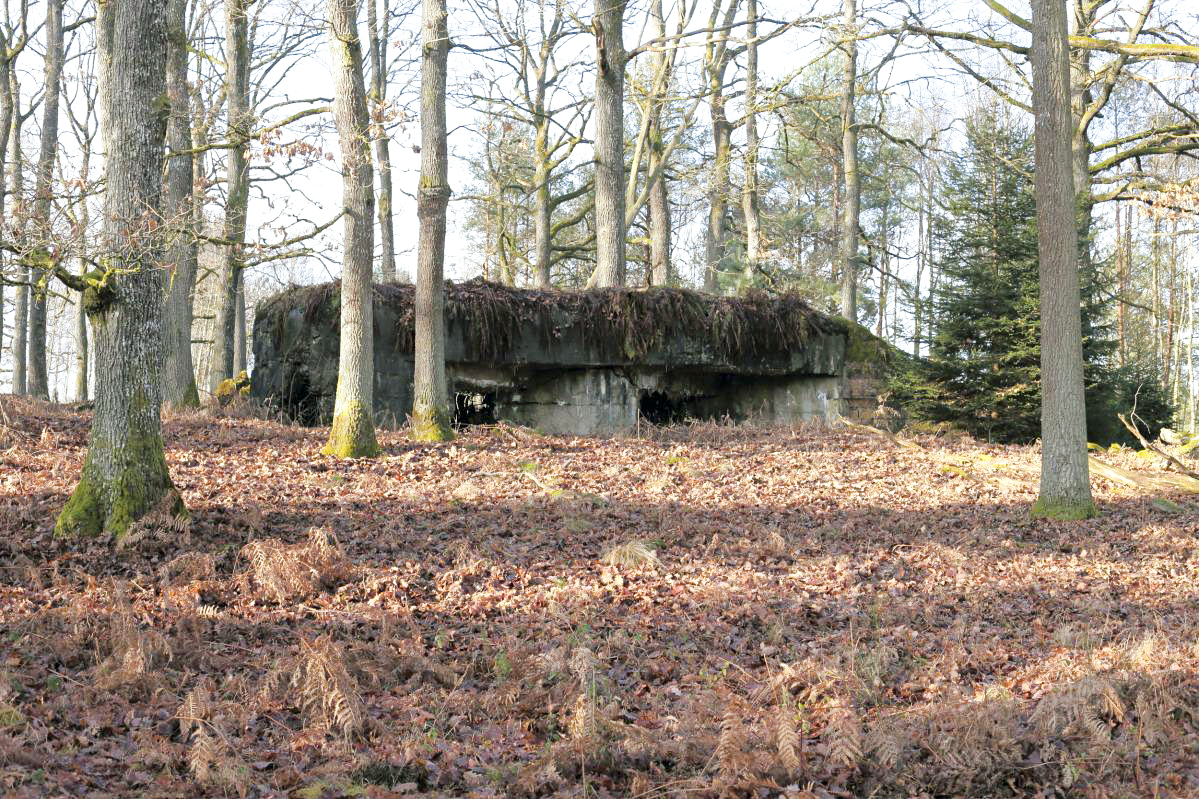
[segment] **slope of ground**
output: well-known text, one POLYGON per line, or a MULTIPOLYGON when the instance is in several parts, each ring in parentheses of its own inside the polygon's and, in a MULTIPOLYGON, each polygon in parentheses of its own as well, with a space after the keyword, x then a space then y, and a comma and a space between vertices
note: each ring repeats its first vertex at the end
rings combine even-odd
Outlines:
MULTIPOLYGON (((705 427, 655 430, 645 437, 603 441, 544 437, 512 428, 475 429, 447 445, 415 445, 385 432, 381 459, 341 462, 318 455, 325 433, 262 422, 182 416, 167 421, 170 469, 193 515, 189 526, 143 524, 125 547, 53 540, 53 518, 77 478, 86 440, 87 416, 5 398, 0 452, 0 791, 4 796, 515 797, 1195 796, 1199 792, 1198 516, 1184 495, 1167 502, 1097 479, 1101 518, 1081 523, 1031 522, 1033 450, 922 439, 916 450, 864 432, 705 427)), ((1127 453, 1103 457, 1131 468, 1150 468, 1127 453)))

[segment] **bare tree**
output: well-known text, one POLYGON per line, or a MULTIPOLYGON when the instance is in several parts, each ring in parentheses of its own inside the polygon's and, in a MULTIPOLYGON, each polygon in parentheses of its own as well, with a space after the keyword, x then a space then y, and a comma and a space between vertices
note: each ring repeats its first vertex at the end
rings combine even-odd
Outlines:
POLYGON ((415 308, 415 340, 413 406, 410 435, 417 441, 440 441, 452 438, 445 367, 444 288, 444 264, 447 208, 451 193, 448 181, 448 135, 446 117, 446 94, 449 42, 446 0, 422 0, 421 171, 418 193, 419 238, 415 308))
POLYGON ((37 164, 33 210, 33 224, 36 243, 27 256, 33 288, 29 308, 28 393, 48 400, 49 394, 46 354, 47 332, 47 295, 48 271, 46 262, 51 256, 48 250, 52 237, 53 168, 58 151, 59 110, 64 49, 63 16, 63 0, 47 0, 45 25, 46 49, 44 68, 43 120, 39 140, 39 158, 37 164))
POLYGON ((756 278, 761 254, 761 220, 758 175, 760 146, 757 119, 758 83, 758 15, 757 0, 747 0, 746 15, 747 19, 746 36, 746 78, 744 127, 746 140, 745 159, 745 177, 742 200, 746 241, 744 277, 747 284, 752 284, 756 278))
MULTIPOLYGON (((5 3, 3 27, 0 31, 0 103, 0 220, 4 219, 8 190, 6 171, 10 137, 14 131, 14 124, 19 115, 19 104, 20 100, 14 73, 16 61, 28 40, 28 1, 21 3, 19 18, 14 23, 9 6, 5 3)), ((22 377, 22 383, 19 392, 16 387, 18 325, 14 323, 13 359, 14 393, 24 393, 24 353, 19 360, 22 377)), ((3 348, 3 291, 5 283, 3 264, 0 262, 0 352, 3 348)), ((22 295, 27 299, 27 286, 18 286, 17 301, 20 306, 22 295)))
POLYGON ((858 135, 855 110, 858 73, 857 60, 857 0, 843 0, 843 36, 841 46, 845 56, 841 101, 841 127, 844 194, 841 218, 840 251, 838 259, 841 270, 841 293, 840 314, 851 321, 857 322, 857 284, 859 268, 859 241, 861 182, 858 166, 858 135))
POLYGON ((703 285, 705 291, 714 292, 719 289, 719 277, 728 255, 729 226, 728 217, 733 126, 728 117, 726 89, 727 73, 736 56, 735 48, 730 46, 730 35, 741 0, 728 0, 721 15, 721 6, 718 0, 713 5, 708 27, 710 31, 705 47, 704 64, 712 128, 713 154, 708 180, 708 220, 705 238, 705 267, 703 285))
POLYGON ((86 281, 61 270, 55 274, 85 295, 84 299, 95 336, 97 367, 95 415, 80 481, 57 520, 56 535, 123 535, 134 522, 153 510, 169 516, 187 513, 168 473, 161 430, 160 396, 163 275, 160 269, 161 241, 158 223, 166 126, 169 109, 164 108, 167 43, 166 10, 160 0, 127 0, 99 4, 98 31, 102 113, 106 161, 106 185, 99 274, 86 281))
POLYGON ((328 0, 330 47, 334 57, 335 115, 342 155, 344 223, 344 251, 340 298, 339 368, 333 421, 329 440, 322 452, 343 458, 375 456, 380 452, 373 423, 374 335, 372 278, 374 218, 373 174, 368 140, 370 124, 363 70, 362 47, 358 33, 357 10, 360 0, 328 0))
MULTIPOLYGON (((12 96, 14 105, 9 145, 11 169, 9 194, 13 198, 15 220, 12 228, 19 232, 24 230, 24 218, 29 212, 25 190, 24 157, 22 143, 22 132, 25 121, 34 113, 36 106, 32 105, 25 111, 20 110, 21 97, 20 84, 14 71, 9 73, 9 92, 12 96)), ((28 382, 29 305, 32 291, 31 282, 31 271, 23 258, 17 261, 17 289, 12 350, 13 372, 13 393, 20 395, 27 394, 28 382)))
POLYGON ((252 0, 225 0, 225 99, 227 106, 228 126, 227 182, 223 238, 227 243, 222 250, 222 292, 217 311, 217 323, 214 333, 214 367, 210 373, 209 392, 215 394, 219 381, 235 375, 238 356, 238 308, 244 277, 244 253, 250 192, 249 149, 253 125, 253 116, 250 99, 251 50, 249 36, 249 7, 252 0))
POLYGON ((625 240, 626 222, 624 140, 624 88, 627 57, 623 41, 623 30, 626 0, 596 0, 592 22, 596 48, 595 119, 595 171, 596 283, 602 287, 623 286, 625 281, 625 240))
POLYGON ((1033 0, 1032 51, 1036 154, 1036 185, 1039 239, 1041 323, 1042 457, 1040 495, 1032 513, 1037 516, 1064 519, 1088 518, 1096 513, 1090 491, 1086 431, 1075 187, 1071 154, 1072 125, 1070 101, 1068 28, 1064 0, 1033 0))
MULTIPOLYGON (((80 156, 78 191, 72 199, 72 224, 75 251, 80 275, 86 275, 91 269, 89 242, 91 221, 89 203, 92 194, 97 191, 92 178, 92 168, 95 138, 98 131, 97 103, 98 99, 96 81, 87 79, 95 70, 94 46, 80 55, 75 82, 76 93, 68 98, 66 110, 80 156)), ((89 348, 87 318, 82 295, 76 295, 75 310, 75 396, 77 401, 85 401, 89 395, 89 348)))
POLYGON ((164 329, 165 362, 163 376, 163 398, 167 404, 179 407, 199 407, 199 398, 192 359, 191 339, 194 310, 193 300, 198 264, 198 247, 193 206, 195 178, 192 148, 192 115, 188 82, 189 40, 187 26, 187 0, 168 0, 168 37, 167 90, 171 111, 168 127, 168 146, 172 153, 168 161, 164 210, 172 233, 169 252, 170 280, 166 298, 164 329))
POLYGON ((394 282, 396 277, 393 205, 393 188, 390 149, 385 127, 388 110, 387 103, 387 68, 391 18, 389 0, 366 0, 368 12, 368 44, 371 68, 370 99, 374 125, 375 160, 379 181, 377 211, 381 242, 380 268, 383 281, 394 282), (383 13, 379 14, 378 7, 381 3, 383 13))
MULTIPOLYGON (((665 162, 666 148, 663 120, 665 102, 664 97, 670 85, 673 62, 673 48, 667 48, 665 20, 662 0, 650 0, 651 35, 663 42, 651 53, 650 70, 653 80, 650 114, 650 150, 649 169, 651 173, 661 172, 665 162)), ((648 221, 650 245, 650 282, 654 285, 665 286, 671 281, 671 253, 672 217, 668 185, 664 173, 651 186, 648 204, 648 221)))

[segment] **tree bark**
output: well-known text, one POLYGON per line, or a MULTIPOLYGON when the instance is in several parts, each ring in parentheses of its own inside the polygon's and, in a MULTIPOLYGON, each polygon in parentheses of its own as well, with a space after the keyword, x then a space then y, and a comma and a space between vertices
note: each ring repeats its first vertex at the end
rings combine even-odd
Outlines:
POLYGON ((1042 456, 1040 495, 1033 509, 1034 516, 1061 519, 1081 519, 1095 515, 1089 482, 1081 327, 1078 235, 1072 147, 1072 122, 1070 100, 1068 33, 1065 0, 1032 0, 1033 41, 1032 52, 1036 155, 1036 188, 1039 238, 1041 324, 1042 456))
POLYGON ((422 0, 421 147, 421 172, 417 195, 419 227, 417 276, 415 307, 414 394, 410 436, 417 441, 444 441, 453 437, 446 380, 444 308, 445 303, 444 264, 447 209, 451 191, 448 181, 448 135, 446 117, 446 95, 449 43, 446 0, 422 0))
POLYGON ((856 124, 857 32, 856 0, 844 0, 844 41, 842 45, 845 56, 841 103, 842 149, 844 188, 844 202, 841 224, 839 263, 841 267, 841 293, 840 314, 850 321, 857 322, 857 286, 859 267, 860 178, 858 167, 858 136, 856 124))
MULTIPOLYGON (((7 192, 6 158, 14 114, 13 108, 14 104, 10 79, 13 58, 8 50, 6 42, 0 42, 0 220, 5 220, 7 192)), ((0 255, 0 352, 3 352, 4 310, 3 292, 5 275, 3 255, 0 255)))
MULTIPOLYGON (((30 276, 28 266, 18 259, 16 277, 20 284, 16 290, 12 350, 13 372, 13 394, 24 396, 27 392, 27 355, 30 287, 29 282, 30 276)), ((12 169, 10 193, 14 201, 14 230, 20 231, 24 225, 22 217, 25 212, 23 151, 21 141, 21 136, 25 115, 20 112, 19 104, 20 92, 15 73, 10 73, 9 89, 16 105, 12 120, 10 144, 12 169)))
MULTIPOLYGON (((87 317, 83 296, 81 292, 76 298, 75 328, 76 350, 76 374, 75 397, 78 402, 86 401, 89 395, 89 349, 87 317)), ((79 273, 83 278, 90 270, 90 265, 86 257, 86 240, 90 224, 88 204, 86 194, 81 194, 78 203, 78 210, 76 243, 80 252, 79 265, 79 273)), ((91 158, 92 154, 91 139, 84 135, 82 142, 80 180, 82 187, 87 187, 90 182, 91 158)), ((91 107, 89 98, 89 112, 91 107)))
POLYGON ((368 16, 368 30, 371 65, 371 90, 370 94, 376 128, 374 134, 376 170, 379 178, 378 205, 377 210, 381 243, 380 266, 382 278, 385 282, 394 282, 397 278, 394 241, 393 194, 392 171, 388 136, 386 130, 387 45, 390 31, 388 0, 382 0, 383 16, 381 31, 376 5, 379 0, 367 0, 368 16))
POLYGON ((327 0, 330 25, 330 47, 334 63, 335 113, 342 158, 344 220, 343 225, 344 248, 340 300, 339 370, 332 428, 323 453, 343 458, 376 456, 380 453, 373 422, 373 384, 374 380, 372 267, 374 252, 374 211, 373 178, 369 140, 370 121, 363 71, 362 49, 357 26, 358 0, 327 0))
POLYGON ((28 255, 31 279, 34 284, 29 305, 28 389, 29 395, 49 399, 49 379, 47 371, 47 264, 53 239, 52 221, 53 171, 58 152, 59 107, 63 58, 63 0, 47 0, 45 29, 46 43, 44 75, 43 118, 39 141, 39 158, 36 171, 33 222, 35 242, 28 255))
MULTIPOLYGON (((733 57, 728 47, 729 29, 739 8, 740 0, 729 0, 718 31, 710 36, 705 53, 705 64, 714 149, 708 187, 709 212, 705 237, 705 268, 702 288, 709 293, 719 290, 719 279, 727 253, 728 235, 727 220, 730 183, 732 125, 728 119, 724 86, 727 69, 733 57)), ((720 4, 714 2, 708 28, 716 28, 720 4)))
POLYGON ((623 28, 626 0, 595 0, 592 24, 596 44, 595 125, 595 169, 596 284, 601 287, 619 287, 625 284, 625 188, 624 155, 624 83, 627 58, 623 42, 623 28))
POLYGON ((758 167, 760 145, 756 111, 758 85, 757 0, 747 0, 747 19, 745 119, 746 150, 745 159, 745 179, 742 201, 745 226, 746 248, 745 252, 744 277, 746 285, 752 285, 756 279, 760 264, 761 234, 761 224, 758 167))
POLYGON ((163 375, 163 401, 176 407, 199 407, 200 403, 192 360, 193 297, 198 265, 198 251, 193 203, 195 179, 193 155, 188 152, 191 147, 191 111, 188 84, 188 40, 186 26, 188 0, 168 0, 168 31, 167 94, 170 105, 170 118, 168 124, 168 147, 174 154, 168 160, 164 210, 171 235, 167 262, 170 268, 170 278, 165 307, 164 334, 165 365, 163 375))
POLYGON ((225 22, 226 96, 230 145, 228 150, 227 189, 223 237, 227 241, 222 254, 222 289, 218 304, 216 325, 214 329, 214 357, 210 375, 209 392, 215 395, 220 380, 236 375, 237 325, 238 288, 244 266, 244 245, 246 234, 249 197, 249 138, 253 123, 249 99, 250 53, 248 30, 248 0, 225 0, 225 22))
POLYGON ((163 273, 159 266, 162 246, 159 219, 167 112, 162 101, 165 96, 166 12, 161 0, 126 0, 98 4, 97 38, 99 43, 100 91, 106 159, 106 184, 100 268, 83 296, 94 334, 97 364, 95 415, 80 481, 57 520, 55 535, 123 535, 135 521, 152 512, 165 518, 187 513, 169 475, 165 460, 160 417, 162 350, 163 273))
MULTIPOLYGON (((671 255, 670 251, 672 227, 671 210, 665 172, 651 185, 648 203, 648 215, 650 258, 650 281, 652 285, 664 286, 669 284, 671 277, 671 255)), ((649 175, 653 175, 665 156, 665 146, 663 122, 664 100, 671 84, 667 55, 659 48, 653 52, 650 64, 650 74, 656 76, 663 72, 659 93, 652 100, 651 115, 649 175)), ((664 39, 666 34, 665 19, 662 0, 651 0, 651 37, 664 39)))

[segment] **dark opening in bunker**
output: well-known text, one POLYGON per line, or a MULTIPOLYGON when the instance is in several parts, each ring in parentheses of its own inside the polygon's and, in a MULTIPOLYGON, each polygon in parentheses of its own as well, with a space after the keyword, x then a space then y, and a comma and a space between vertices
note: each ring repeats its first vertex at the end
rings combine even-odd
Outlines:
POLYGON ((702 398, 690 396, 675 396, 659 391, 643 391, 640 396, 639 409, 641 417, 648 423, 661 426, 684 423, 701 419, 711 418, 702 411, 702 398))
POLYGON ((319 399, 311 390, 308 375, 304 372, 298 370, 292 373, 291 378, 283 397, 283 411, 291 418, 300 424, 306 426, 315 426, 321 424, 319 399))
POLYGON ((458 392, 455 396, 455 406, 454 427, 462 427, 472 425, 487 425, 496 424, 498 420, 496 414, 496 392, 458 392))

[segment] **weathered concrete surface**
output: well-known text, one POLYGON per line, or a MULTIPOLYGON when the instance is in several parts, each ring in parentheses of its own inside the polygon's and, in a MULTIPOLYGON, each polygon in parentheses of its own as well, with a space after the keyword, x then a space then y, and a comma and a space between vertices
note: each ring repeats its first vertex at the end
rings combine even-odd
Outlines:
MULTIPOLYGON (((641 414, 654 421, 706 418, 753 419, 786 424, 841 413, 849 328, 843 321, 820 314, 796 298, 719 298, 677 290, 570 292, 521 291, 473 282, 447 286, 447 375, 451 396, 458 395, 463 418, 478 421, 506 420, 554 434, 609 435, 632 430, 641 414)), ((253 395, 276 405, 303 423, 320 424, 331 416, 337 378, 338 310, 336 284, 287 291, 259 307, 254 328, 253 395)), ((376 286, 375 299, 376 418, 381 424, 402 423, 412 406, 412 298, 410 286, 376 286)))

